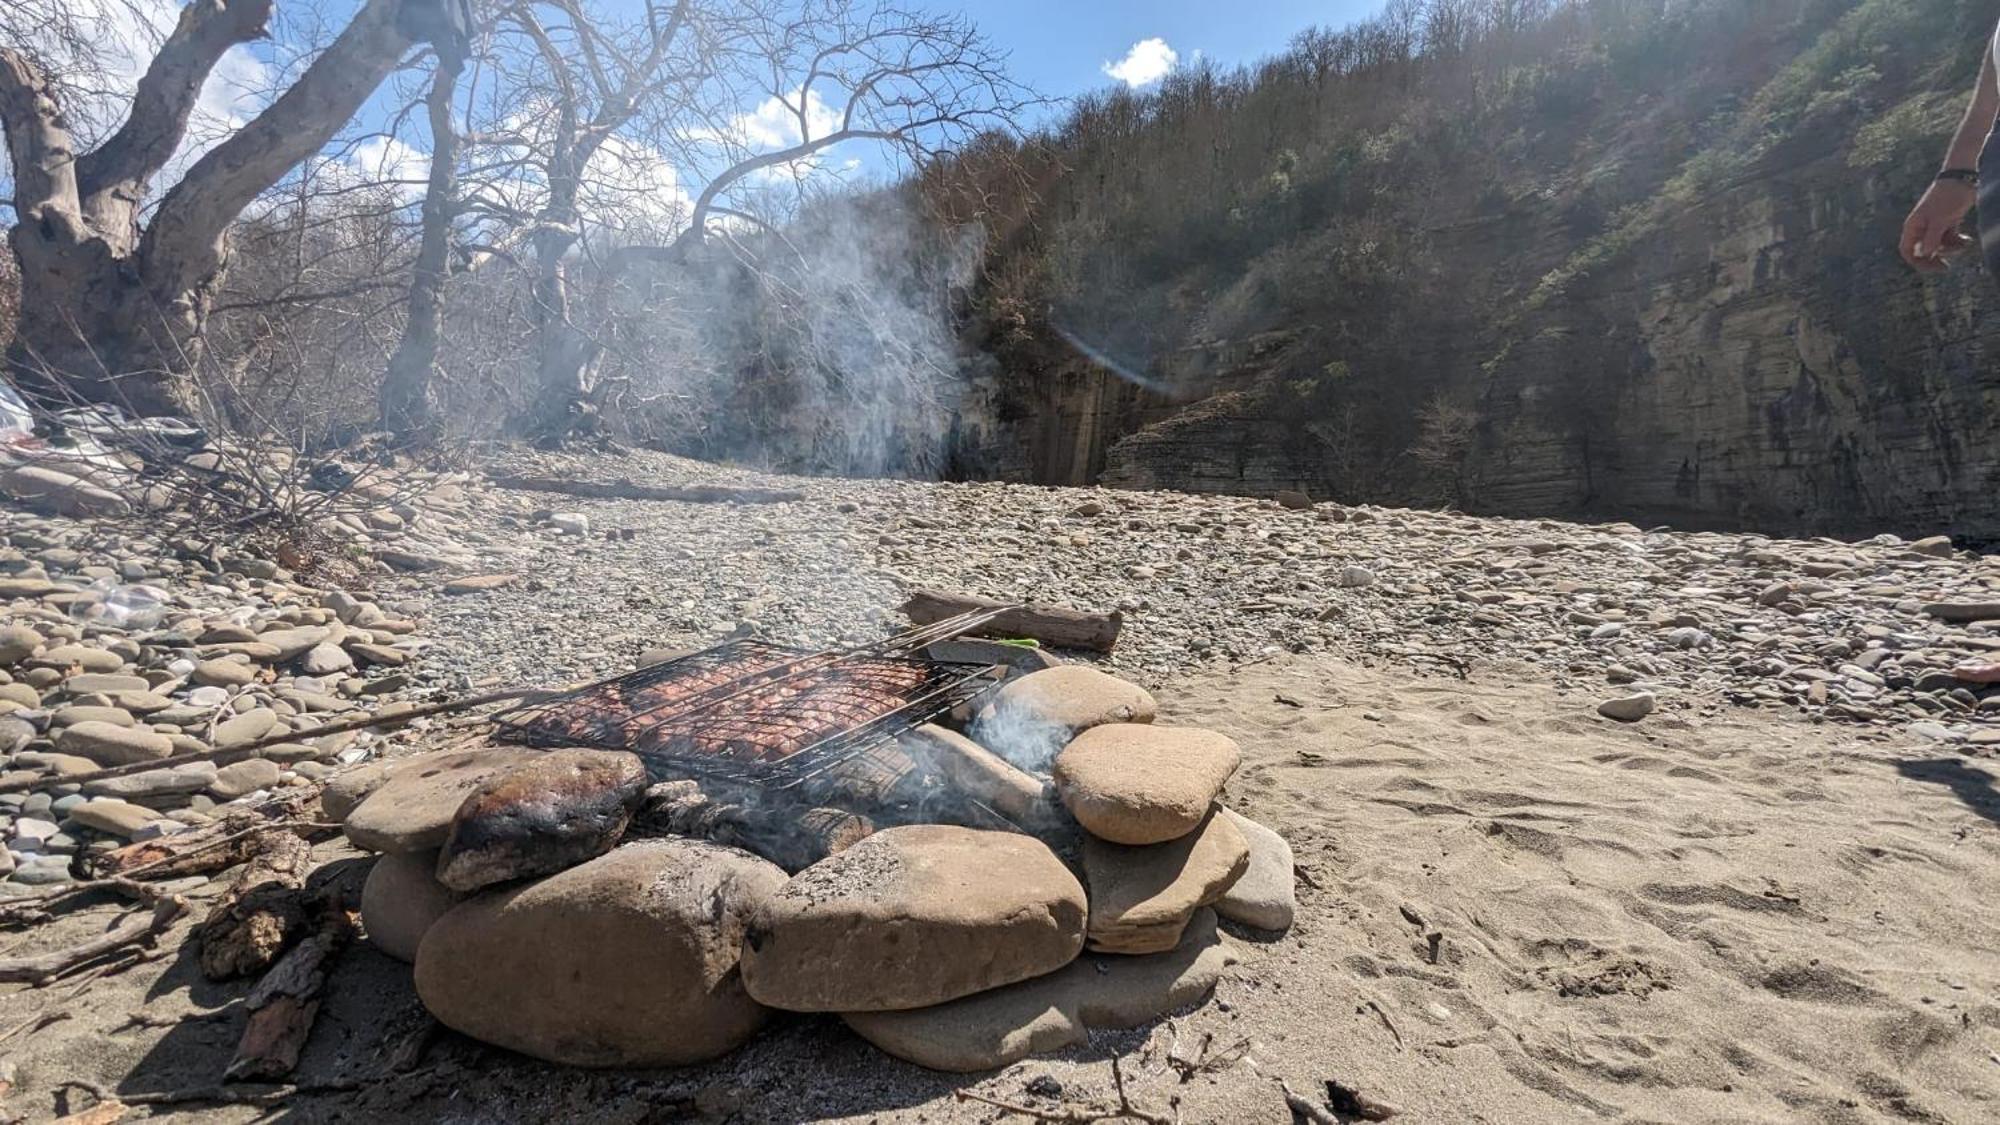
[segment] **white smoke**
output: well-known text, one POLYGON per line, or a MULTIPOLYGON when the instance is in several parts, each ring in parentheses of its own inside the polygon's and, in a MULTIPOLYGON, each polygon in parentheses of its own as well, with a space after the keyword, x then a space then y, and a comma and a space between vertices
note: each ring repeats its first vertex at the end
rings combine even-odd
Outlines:
POLYGON ((1040 776, 1049 774, 1055 758, 1075 733, 1068 725, 1052 720, 1032 707, 1018 705, 1008 706, 1001 700, 997 700, 975 719, 968 732, 975 741, 1024 771, 1040 776))
POLYGON ((984 251, 984 233, 977 225, 946 231, 924 222, 898 193, 883 192, 828 200, 772 232, 729 231, 714 237, 706 262, 679 280, 680 291, 649 297, 659 343, 646 349, 649 368, 635 377, 658 381, 656 393, 701 405, 702 411, 665 439, 675 451, 796 471, 864 476, 935 476, 941 466, 963 371, 953 318, 953 300, 971 283, 984 251), (691 354, 665 359, 673 318, 687 324, 691 354))

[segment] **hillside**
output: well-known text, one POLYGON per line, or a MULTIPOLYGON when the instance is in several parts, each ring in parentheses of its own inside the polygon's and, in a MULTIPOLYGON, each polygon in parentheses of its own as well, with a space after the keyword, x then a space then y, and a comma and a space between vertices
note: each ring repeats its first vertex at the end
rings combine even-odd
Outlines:
POLYGON ((1994 13, 1971 0, 1721 0, 1475 5, 1433 0, 1342 32, 1306 32, 1291 51, 1247 72, 1185 67, 1145 97, 1116 92, 1084 101, 1060 127, 1021 145, 994 140, 931 178, 950 215, 994 227, 971 336, 990 361, 962 406, 954 468, 964 476, 1263 494, 1290 487, 1351 501, 1439 504, 1502 515, 1612 516, 1679 526, 1857 534, 1893 529, 2000 538, 2000 366, 1993 362, 2000 297, 1971 261, 1938 280, 1911 275, 1894 255, 1895 230, 1928 178, 1972 82, 1994 13))

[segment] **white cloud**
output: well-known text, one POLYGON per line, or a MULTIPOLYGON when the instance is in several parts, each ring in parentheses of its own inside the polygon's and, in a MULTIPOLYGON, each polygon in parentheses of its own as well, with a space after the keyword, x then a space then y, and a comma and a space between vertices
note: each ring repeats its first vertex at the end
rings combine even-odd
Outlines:
MULTIPOLYGON (((181 0, 80 0, 66 9, 74 24, 67 28, 43 26, 27 36, 28 46, 44 59, 56 74, 97 72, 95 79, 65 91, 67 116, 82 126, 80 141, 90 145, 103 138, 127 115, 134 90, 160 43, 180 19, 181 0)), ((200 88, 182 144, 152 185, 157 194, 172 186, 194 162, 242 125, 268 102, 272 69, 245 46, 235 46, 222 55, 200 88)))
POLYGON ((347 162, 370 180, 399 180, 398 188, 414 188, 420 193, 429 173, 429 154, 393 136, 372 135, 354 145, 347 162))
POLYGON ((1171 71, 1178 62, 1179 55, 1163 38, 1153 37, 1135 43, 1120 62, 1104 62, 1101 68, 1104 74, 1137 89, 1158 81, 1171 71))
MULTIPOLYGON (((796 92, 789 100, 771 96, 750 113, 739 115, 734 124, 736 134, 745 145, 754 151, 771 151, 799 144, 805 137, 796 108, 800 101, 796 92)), ((826 102, 816 90, 805 98, 805 119, 813 138, 817 139, 837 130, 841 122, 841 114, 826 102)))

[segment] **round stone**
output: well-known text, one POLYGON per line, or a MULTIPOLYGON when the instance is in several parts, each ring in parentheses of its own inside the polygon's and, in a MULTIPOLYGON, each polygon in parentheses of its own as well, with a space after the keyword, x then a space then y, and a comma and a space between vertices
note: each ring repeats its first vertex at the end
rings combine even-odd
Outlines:
POLYGON ((1271 931, 1286 931, 1292 925, 1296 908, 1294 856, 1289 844, 1275 831, 1231 810, 1223 809, 1222 813, 1243 835, 1249 847, 1250 857, 1246 871, 1215 904, 1216 912, 1223 917, 1256 929, 1271 931))
POLYGON ((1151 723, 1158 709, 1151 695, 1137 685, 1090 667, 1063 666, 1034 672, 1005 683, 978 715, 972 733, 977 741, 1017 765, 1034 770, 1043 770, 1056 753, 1079 732, 1108 723, 1151 723))
POLYGON ((173 744, 168 737, 153 731, 94 721, 85 721, 65 728, 56 734, 53 744, 58 752, 90 759, 102 766, 116 766, 168 757, 173 753, 173 744))
POLYGON ((11 666, 26 659, 37 651, 45 642, 45 638, 35 629, 22 625, 9 625, 0 628, 0 665, 11 666))
POLYGON ((1084 888, 1046 845, 1030 836, 940 825, 912 825, 881 831, 799 873, 761 908, 745 940, 742 971, 751 996, 772 1007, 809 1012, 855 1012, 925 1007, 1054 971, 1074 959, 1082 947, 1086 915, 1084 888))
POLYGON ((461 898, 437 881, 434 874, 437 857, 434 851, 379 856, 365 881, 361 901, 362 920, 369 941, 389 956, 407 962, 415 962, 422 938, 432 925, 458 902, 461 898))
POLYGON ((599 1067, 654 1067, 692 1064, 722 1055, 748 1041, 769 1016, 746 992, 737 964, 748 916, 786 881, 781 869, 745 852, 701 841, 676 838, 643 841, 526 886, 489 892, 456 905, 430 926, 418 949, 414 979, 422 1002, 444 1024, 477 1039, 558 1064, 599 1067))
POLYGON ((633 753, 570 749, 545 752, 526 764, 492 775, 464 799, 454 815, 437 869, 438 880, 455 891, 468 892, 502 882, 559 871, 611 851, 623 834, 645 794, 648 780, 643 762, 633 753))
POLYGON ((1639 693, 1633 695, 1605 701, 1598 706, 1599 715, 1621 722, 1633 723, 1638 722, 1653 712, 1656 706, 1656 698, 1650 693, 1639 693))
POLYGON ((845 1014, 847 1025, 889 1055, 936 1070, 961 1073, 997 1069, 1034 1054, 1043 1054, 1087 1042, 1089 1029, 1130 1029, 1199 1002, 1212 992, 1223 971, 1240 959, 1217 930, 1215 913, 1202 909, 1187 926, 1180 943, 1168 952, 1146 956, 1086 955, 1054 973, 932 1007, 916 1010, 845 1014))
POLYGON ((384 770, 382 782, 344 818, 343 827, 349 841, 358 847, 378 852, 409 852, 441 848, 449 834, 452 818, 467 796, 494 775, 533 761, 540 752, 525 749, 493 747, 474 750, 432 754, 401 761, 384 770))
POLYGON ((1055 759, 1053 776, 1061 799, 1084 829, 1102 839, 1131 846, 1160 843, 1187 835, 1201 825, 1216 797, 1242 760, 1236 742, 1221 734, 1199 729, 1120 723, 1096 726, 1077 736, 1055 759))

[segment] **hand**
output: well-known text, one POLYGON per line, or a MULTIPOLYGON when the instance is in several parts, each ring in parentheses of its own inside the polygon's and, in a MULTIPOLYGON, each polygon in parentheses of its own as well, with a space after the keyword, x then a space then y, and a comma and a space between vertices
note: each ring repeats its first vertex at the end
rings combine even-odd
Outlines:
POLYGON ((1971 246, 1974 242, 1958 228, 1977 201, 1977 189, 1972 185, 1958 180, 1940 180, 1932 184, 1905 222, 1900 241, 1900 254, 1912 268, 1929 273, 1943 272, 1947 267, 1946 258, 1971 246))

